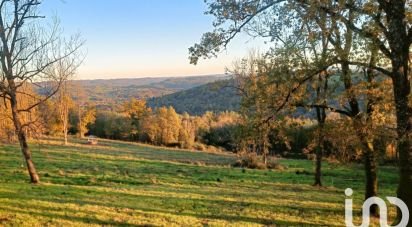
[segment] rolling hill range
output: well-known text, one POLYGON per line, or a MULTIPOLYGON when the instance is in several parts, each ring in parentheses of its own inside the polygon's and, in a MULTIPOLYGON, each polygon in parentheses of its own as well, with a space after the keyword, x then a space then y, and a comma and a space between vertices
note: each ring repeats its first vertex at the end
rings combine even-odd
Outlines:
POLYGON ((240 106, 240 97, 237 90, 234 87, 234 81, 230 79, 225 80, 220 80, 186 90, 159 97, 149 98, 148 100, 148 106, 155 108, 163 106, 173 106, 178 113, 182 113, 186 112, 192 115, 201 115, 208 111, 217 112, 236 110, 238 110, 240 106))
POLYGON ((155 97, 163 96, 178 92, 221 80, 227 79, 227 76, 223 75, 208 75, 206 76, 174 77, 148 78, 122 79, 98 80, 79 80, 73 81, 74 87, 80 87, 80 93, 78 88, 73 89, 73 98, 81 94, 86 101, 92 103, 101 109, 108 109, 119 103, 123 102, 132 98, 147 99, 155 97))
MULTIPOLYGON (((235 87, 234 80, 227 75, 209 75, 205 76, 177 77, 166 77, 123 79, 95 80, 79 80, 73 81, 74 87, 72 96, 75 100, 81 92, 82 99, 101 110, 112 110, 116 109, 118 105, 132 98, 142 99, 146 99, 149 107, 154 108, 165 106, 173 106, 176 111, 181 114, 186 112, 192 115, 201 115, 208 111, 216 112, 229 111, 237 111, 240 107, 241 98, 238 91, 235 87)), ((315 118, 315 113, 313 109, 301 108, 297 108, 293 116, 298 117, 315 118)), ((337 81, 331 80, 333 96, 337 96, 344 91, 343 85, 337 81)), ((340 106, 336 101, 331 100, 329 106, 340 106)), ((357 77, 354 77, 356 83, 362 80, 357 77)), ((315 99, 315 94, 313 90, 312 99, 315 99)), ((360 100, 361 106, 363 107, 363 100, 360 100)))

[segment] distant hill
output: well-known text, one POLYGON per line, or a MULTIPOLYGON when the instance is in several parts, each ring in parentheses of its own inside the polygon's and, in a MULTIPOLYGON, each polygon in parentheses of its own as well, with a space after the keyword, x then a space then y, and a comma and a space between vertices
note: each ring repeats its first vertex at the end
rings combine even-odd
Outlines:
POLYGON ((173 106, 179 114, 186 112, 192 115, 201 115, 207 111, 220 112, 230 110, 238 110, 240 105, 240 97, 237 90, 234 87, 234 82, 231 78, 210 83, 196 87, 160 97, 156 97, 148 99, 148 106, 155 108, 163 106, 173 106))
MULTIPOLYGON (((208 75, 206 76, 174 77, 148 78, 120 79, 98 80, 78 80, 71 82, 77 87, 81 87, 81 89, 88 102, 95 104, 99 109, 110 109, 120 103, 133 98, 140 98, 145 99, 162 96, 170 94, 220 80, 228 79, 226 75, 208 75)), ((76 97, 78 91, 74 91, 73 97, 76 97)))

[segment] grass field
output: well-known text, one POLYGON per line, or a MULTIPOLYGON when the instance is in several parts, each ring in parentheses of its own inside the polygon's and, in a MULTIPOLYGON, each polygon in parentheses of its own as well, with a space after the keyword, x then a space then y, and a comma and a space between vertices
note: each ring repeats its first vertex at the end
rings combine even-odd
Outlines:
MULTIPOLYGON (((279 160, 282 164, 289 167, 285 170, 245 170, 230 167, 237 157, 230 155, 173 150, 126 143, 105 141, 93 147, 78 142, 66 147, 60 146, 61 142, 49 140, 32 143, 32 149, 42 183, 36 186, 28 184, 28 179, 18 147, 14 145, 0 145, 0 226, 142 226, 221 226, 225 225, 240 226, 270 225, 277 226, 304 226, 311 225, 340 226, 344 225, 344 191, 348 186, 354 189, 355 214, 359 217, 363 190, 363 170, 361 165, 348 166, 325 164, 324 181, 326 187, 316 188, 311 186, 313 176, 295 174, 297 170, 313 171, 312 162, 301 160, 279 160)), ((397 169, 392 167, 380 167, 380 196, 394 196, 397 182, 397 169)), ((391 219, 395 209, 391 208, 391 219)))

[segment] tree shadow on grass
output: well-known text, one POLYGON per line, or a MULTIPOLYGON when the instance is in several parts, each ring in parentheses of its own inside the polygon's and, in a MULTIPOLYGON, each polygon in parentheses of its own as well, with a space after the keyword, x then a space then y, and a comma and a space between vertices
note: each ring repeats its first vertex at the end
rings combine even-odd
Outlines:
MULTIPOLYGON (((14 209, 9 207, 5 208, 0 206, 0 210, 6 211, 7 212, 25 214, 35 216, 40 216, 51 219, 60 219, 69 221, 74 222, 78 222, 86 224, 95 224, 104 226, 108 225, 113 226, 129 226, 133 227, 140 226, 155 226, 150 223, 140 224, 134 224, 123 222, 116 221, 112 220, 102 220, 97 218, 85 217, 81 217, 69 215, 62 215, 54 213, 55 209, 41 209, 41 211, 26 211, 19 209, 14 209)), ((295 222, 291 221, 275 220, 260 218, 255 218, 239 216, 225 215, 216 215, 210 214, 200 215, 188 214, 169 212, 161 212, 156 209, 143 209, 144 212, 158 212, 162 213, 175 215, 180 216, 190 216, 204 220, 211 220, 209 219, 222 220, 232 222, 239 221, 265 225, 268 226, 272 225, 287 226, 320 226, 317 224, 313 224, 306 222, 295 222)), ((73 210, 65 209, 65 211, 79 213, 79 210, 73 210)), ((7 222, 12 222, 11 218, 6 220, 1 224, 7 224, 7 222)), ((89 211, 85 214, 98 214, 98 212, 91 212, 89 211)), ((328 225, 331 226, 338 226, 336 225, 328 225)))
MULTIPOLYGON (((282 213, 286 218, 288 215, 298 217, 304 213, 314 210, 320 212, 324 215, 335 215, 342 210, 335 208, 329 208, 301 207, 297 205, 278 205, 278 206, 267 204, 249 202, 227 201, 207 199, 191 198, 186 199, 177 197, 166 196, 136 195, 120 192, 107 192, 95 191, 88 189, 91 195, 90 197, 83 191, 70 192, 71 198, 62 198, 65 188, 54 186, 53 190, 54 192, 52 196, 48 195, 44 196, 38 195, 18 195, 8 192, 0 194, 0 197, 7 198, 18 198, 22 203, 15 203, 21 207, 24 201, 36 200, 54 203, 87 205, 98 206, 117 209, 131 209, 146 212, 152 212, 168 214, 180 216, 189 216, 201 219, 210 219, 221 220, 229 222, 246 222, 267 225, 276 225, 299 226, 311 224, 310 221, 303 222, 293 222, 286 220, 274 220, 269 218, 259 217, 251 217, 244 215, 231 215, 227 213, 220 213, 221 210, 228 210, 232 209, 234 213, 246 208, 269 212, 275 212, 282 213), (109 196, 118 200, 117 202, 107 200, 105 203, 104 196, 109 196), (197 210, 192 206, 200 206, 202 209, 197 210), (90 201, 90 198, 94 198, 98 201, 90 201), (180 207, 183 210, 175 210, 180 207)), ((60 215, 53 214, 53 211, 60 211, 62 209, 46 207, 39 205, 40 214, 31 212, 26 213, 36 215, 41 215, 52 218, 60 218, 88 223, 101 224, 109 224, 118 225, 123 223, 108 223, 104 220, 76 217, 67 217, 60 215)), ((13 212, 13 207, 1 208, 13 212)), ((79 212, 77 209, 68 212, 79 212)))
MULTIPOLYGON (((47 210, 43 209, 40 211, 26 211, 19 209, 14 209, 9 207, 5 208, 4 208, 0 206, 0 210, 2 210, 13 213, 17 213, 30 215, 35 216, 40 216, 51 219, 61 219, 74 222, 78 222, 86 224, 95 224, 104 226, 108 225, 113 226, 128 226, 132 227, 139 226, 150 226, 149 222, 148 224, 139 225, 122 222, 115 221, 111 220, 101 220, 96 218, 84 217, 80 217, 67 215, 63 215, 52 213, 55 210, 51 209, 50 208, 48 213, 47 210)), ((12 220, 10 219, 6 221, 2 224, 7 224, 7 222, 11 222, 12 220)), ((78 213, 80 211, 75 210, 71 211, 74 212, 78 213)), ((42 224, 46 224, 48 223, 44 223, 42 224)))

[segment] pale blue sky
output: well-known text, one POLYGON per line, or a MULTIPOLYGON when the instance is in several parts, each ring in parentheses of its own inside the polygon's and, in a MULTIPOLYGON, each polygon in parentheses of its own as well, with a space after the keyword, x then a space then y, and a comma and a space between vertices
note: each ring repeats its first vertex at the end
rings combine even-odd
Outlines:
POLYGON ((45 0, 40 11, 49 18, 53 15, 57 15, 65 32, 70 35, 79 31, 86 42, 85 49, 88 53, 84 63, 79 70, 77 78, 82 79, 109 78, 141 77, 150 76, 179 76, 223 73, 226 66, 230 66, 234 60, 245 56, 250 49, 256 48, 258 42, 249 38, 245 35, 237 39, 216 59, 202 61, 196 66, 190 65, 188 59, 188 48, 194 43, 199 41, 202 33, 212 30, 212 17, 203 14, 206 8, 204 0, 45 0))

